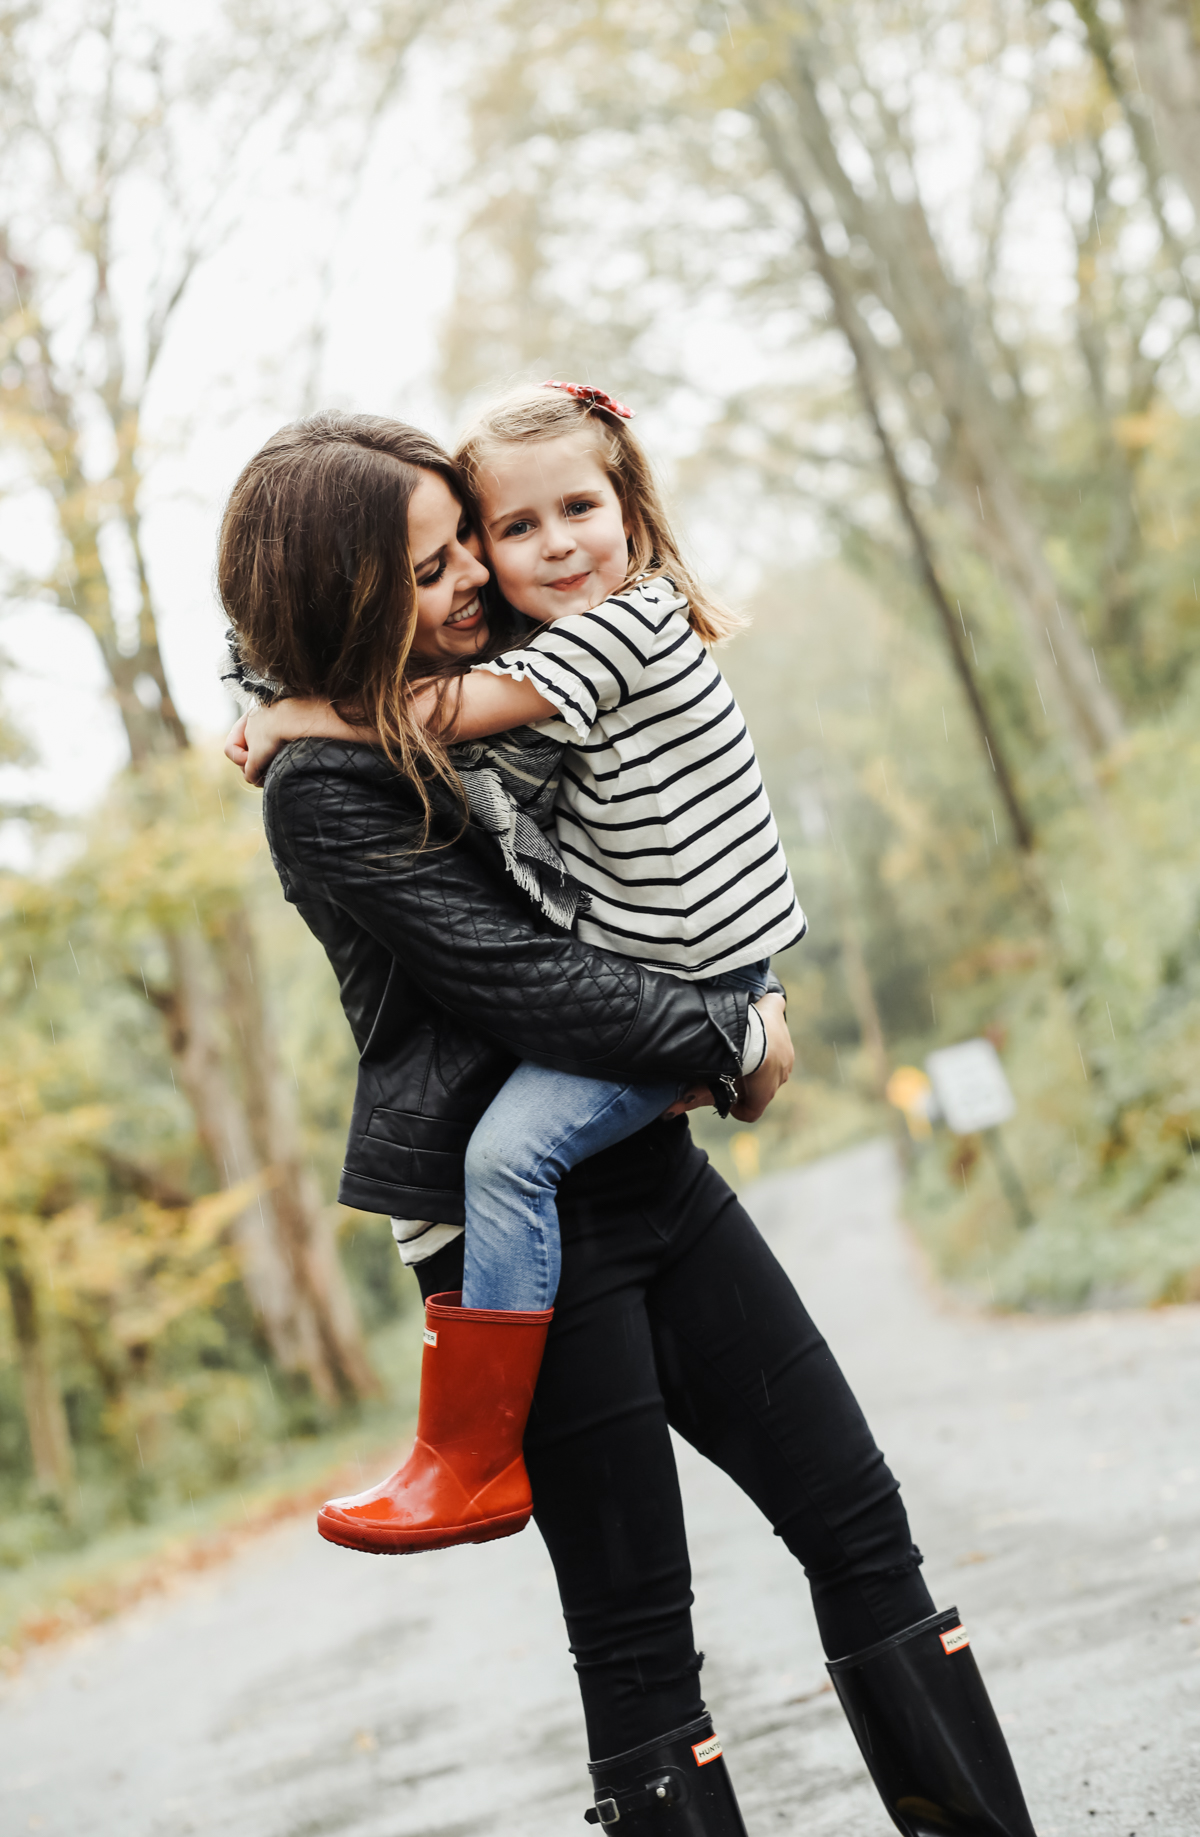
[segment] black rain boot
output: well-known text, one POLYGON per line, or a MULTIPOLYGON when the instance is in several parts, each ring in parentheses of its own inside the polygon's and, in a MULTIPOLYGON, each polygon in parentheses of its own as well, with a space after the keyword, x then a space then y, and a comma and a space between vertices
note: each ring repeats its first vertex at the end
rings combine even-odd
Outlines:
POLYGON ((1035 1837, 1013 1762, 955 1608, 934 1615, 861 1652, 830 1662, 827 1668, 871 1775, 896 1826, 909 1837, 1035 1837))
POLYGON ((716 1735, 707 1713, 693 1722, 607 1760, 589 1763, 596 1803, 583 1814, 587 1822, 606 1828, 619 1826, 623 1837, 748 1837, 716 1735))

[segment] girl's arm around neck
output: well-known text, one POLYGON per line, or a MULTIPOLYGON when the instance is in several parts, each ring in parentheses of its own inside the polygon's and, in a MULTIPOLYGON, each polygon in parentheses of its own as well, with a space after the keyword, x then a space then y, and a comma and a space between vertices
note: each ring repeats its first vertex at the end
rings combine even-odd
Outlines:
MULTIPOLYGON (((443 706, 442 733, 450 741, 481 739, 533 722, 558 716, 557 706, 539 693, 532 681, 497 675, 475 668, 448 688, 443 706)), ((427 719, 424 708, 420 706, 430 692, 424 691, 418 698, 418 712, 427 719)))
MULTIPOLYGON (((440 684, 428 683, 413 695, 414 712, 424 725, 435 725, 447 742, 484 738, 559 713, 555 705, 539 694, 532 682, 475 670, 447 685, 439 700, 440 684)), ((347 724, 327 702, 306 698, 287 698, 242 717, 226 740, 225 752, 251 784, 260 784, 275 755, 287 742, 312 737, 378 745, 376 729, 347 724)))

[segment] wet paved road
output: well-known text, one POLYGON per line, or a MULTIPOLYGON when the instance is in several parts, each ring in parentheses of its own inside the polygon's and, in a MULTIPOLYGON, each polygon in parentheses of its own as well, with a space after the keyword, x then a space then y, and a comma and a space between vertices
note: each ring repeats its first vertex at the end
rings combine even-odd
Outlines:
MULTIPOLYGON (((979 1320, 932 1297, 894 1216, 895 1178, 888 1148, 877 1143, 758 1186, 751 1206, 839 1355, 903 1484, 935 1599, 961 1609, 1018 1759, 1041 1837, 1192 1837, 1200 1828, 1200 1308, 1044 1321, 979 1320)), ((553 1837, 586 1829, 583 1733, 546 1555, 534 1531, 498 1544, 406 1560, 368 1559, 322 1545, 306 1520, 271 1533, 230 1564, 72 1646, 40 1654, 0 1696, 0 1833, 112 1837, 553 1837)), ((752 1509, 719 1474, 682 1450, 707 1690, 753 1836, 885 1837, 889 1829, 826 1682, 802 1578, 752 1509)))

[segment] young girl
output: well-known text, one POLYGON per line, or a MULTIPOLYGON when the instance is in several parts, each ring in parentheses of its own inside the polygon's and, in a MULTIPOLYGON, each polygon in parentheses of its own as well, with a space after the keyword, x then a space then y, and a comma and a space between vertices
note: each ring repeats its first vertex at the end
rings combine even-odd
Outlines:
MULTIPOLYGON (((455 456, 475 493, 487 561, 507 603, 542 627, 518 647, 418 693, 419 713, 451 742, 473 815, 496 833, 509 870, 556 923, 575 926, 579 936, 672 975, 765 993, 770 956, 800 940, 807 924, 795 896, 745 723, 707 647, 734 623, 706 597, 680 558, 645 456, 628 426, 630 411, 591 386, 551 383, 508 396, 483 414, 455 456)), ((543 1311, 552 1306, 561 1267, 555 1195, 567 1170, 691 1099, 676 1085, 633 1085, 569 1076, 526 1060, 513 1072, 473 1132, 466 1163, 465 1309, 543 1311)), ((370 740, 371 732, 346 726, 327 705, 285 700, 249 719, 250 775, 257 777, 283 741, 316 735, 370 740)), ((751 1076, 765 1053, 765 1036, 753 1006, 742 1075, 751 1076)), ((436 1227, 436 1221, 394 1221, 400 1247, 436 1227)), ((453 617, 460 627, 485 616, 475 602, 453 617)), ((738 1096, 728 1089, 712 1093, 723 1115, 738 1096)))

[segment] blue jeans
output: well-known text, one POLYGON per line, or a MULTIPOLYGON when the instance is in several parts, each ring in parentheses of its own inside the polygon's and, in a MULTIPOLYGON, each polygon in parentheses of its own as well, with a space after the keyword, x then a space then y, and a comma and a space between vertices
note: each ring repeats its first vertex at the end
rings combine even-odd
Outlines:
MULTIPOLYGON (((556 1194, 563 1176, 581 1161, 633 1135, 663 1114, 686 1088, 680 1082, 645 1085, 596 1080, 553 1071, 526 1060, 514 1071, 474 1129, 466 1156, 466 1232, 463 1303, 468 1309, 535 1310, 550 1308, 558 1288, 561 1258, 556 1194)), ((714 976, 712 986, 748 989, 755 1000, 764 992, 769 963, 763 962, 714 976)))

